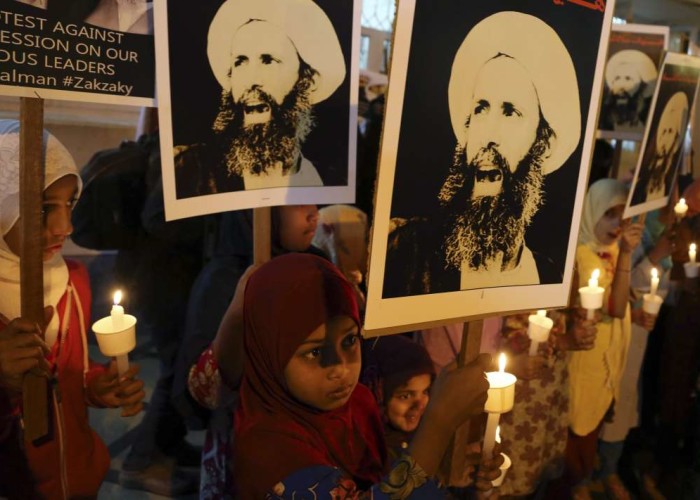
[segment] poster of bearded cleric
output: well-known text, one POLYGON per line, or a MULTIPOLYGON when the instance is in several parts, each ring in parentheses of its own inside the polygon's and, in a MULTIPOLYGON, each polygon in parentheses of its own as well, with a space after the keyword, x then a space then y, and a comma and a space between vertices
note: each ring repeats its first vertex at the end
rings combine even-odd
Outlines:
POLYGON ((696 100, 700 78, 700 58, 681 54, 667 53, 660 73, 661 78, 656 90, 652 107, 653 112, 647 127, 630 194, 624 214, 625 218, 641 214, 667 205, 681 163, 691 110, 696 100))
POLYGON ((366 328, 370 336, 503 312, 505 303, 510 311, 564 306, 568 301, 578 229, 595 130, 613 2, 595 1, 492 0, 487 2, 441 2, 418 0, 399 3, 392 67, 380 161, 377 199, 371 247, 366 328))
POLYGON ((599 122, 599 138, 642 141, 646 122, 655 90, 659 72, 668 44, 670 27, 627 24, 613 26, 610 36, 608 58, 605 69, 604 90, 599 122))
POLYGON ((153 33, 152 1, 132 0, 125 2, 110 0, 0 0, 0 95, 4 95, 139 106, 153 106, 155 102, 155 51, 153 33))
POLYGON ((199 2, 162 2, 155 5, 160 134, 166 215, 168 220, 224 211, 286 204, 354 202, 358 88, 350 83, 359 80, 360 0, 204 0, 199 2))

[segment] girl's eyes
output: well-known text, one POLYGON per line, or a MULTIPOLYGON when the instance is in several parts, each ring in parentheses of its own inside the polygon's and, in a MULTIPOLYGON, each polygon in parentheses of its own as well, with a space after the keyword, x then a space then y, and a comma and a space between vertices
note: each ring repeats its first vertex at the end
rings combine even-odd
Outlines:
POLYGON ((309 360, 315 360, 320 357, 321 353, 321 349, 319 348, 315 348, 303 354, 303 357, 309 360))
MULTIPOLYGON (((44 203, 42 206, 42 214, 45 215, 51 212, 57 208, 61 206, 61 203, 44 203)), ((77 201, 77 197, 66 202, 66 206, 71 210, 74 208, 77 201)))
POLYGON ((355 346, 358 342, 359 340, 359 335, 355 333, 351 333, 353 334, 348 335, 343 339, 342 343, 343 347, 348 348, 355 346))
MULTIPOLYGON (((353 333, 348 335, 341 341, 341 345, 344 350, 350 350, 357 346, 359 339, 359 334, 353 333)), ((303 358, 312 361, 319 359, 322 354, 323 346, 321 346, 312 349, 302 354, 303 358)))

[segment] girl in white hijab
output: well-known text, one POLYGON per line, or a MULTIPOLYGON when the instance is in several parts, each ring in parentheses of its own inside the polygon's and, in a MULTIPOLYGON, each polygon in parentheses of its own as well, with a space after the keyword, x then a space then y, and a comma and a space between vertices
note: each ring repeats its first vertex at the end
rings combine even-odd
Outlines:
POLYGON ((91 362, 88 358, 87 337, 91 296, 87 272, 80 264, 64 260, 60 250, 73 229, 69 216, 83 186, 69 151, 52 135, 44 131, 45 178, 42 240, 31 244, 42 244, 44 267, 44 300, 47 323, 44 337, 36 324, 21 318, 20 300, 19 147, 19 122, 0 119, 0 497, 21 498, 48 498, 95 497, 109 466, 109 457, 106 447, 89 426, 86 406, 122 408, 122 416, 134 415, 142 409, 143 383, 134 378, 139 369, 135 366, 119 380, 114 364, 108 367, 91 362), (45 376, 50 380, 50 433, 41 443, 23 443, 21 397, 23 376, 30 371, 45 376))
MULTIPOLYGON (((620 384, 630 339, 631 325, 629 304, 631 257, 633 250, 641 242, 642 225, 621 220, 627 197, 627 189, 624 184, 612 179, 601 179, 591 186, 585 198, 582 222, 576 254, 576 263, 579 282, 585 284, 596 268, 600 273, 599 286, 605 289, 605 294, 594 343, 590 349, 572 352, 569 363, 570 389, 570 430, 566 453, 567 473, 573 483, 583 489, 593 470, 599 433, 606 415, 612 415, 615 400, 619 398, 620 384)), ((582 491, 574 492, 574 498, 578 494, 585 496, 582 491)))

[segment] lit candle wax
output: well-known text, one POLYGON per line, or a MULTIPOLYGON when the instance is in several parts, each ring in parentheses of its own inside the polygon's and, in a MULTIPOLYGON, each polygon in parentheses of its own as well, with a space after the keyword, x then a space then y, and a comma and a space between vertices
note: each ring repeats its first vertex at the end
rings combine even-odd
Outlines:
MULTIPOLYGON (((500 471, 500 474, 498 478, 492 481, 492 487, 500 487, 504 480, 506 474, 512 463, 509 457, 503 453, 500 454, 505 458, 503 464, 499 467, 500 471)), ((496 436, 495 441, 499 444, 501 443, 500 432, 500 426, 498 426, 496 430, 496 436)))
POLYGON ((492 455, 500 414, 505 413, 512 410, 514 404, 515 384, 517 379, 514 375, 505 372, 506 357, 502 353, 499 358, 499 371, 486 373, 490 386, 487 399, 485 406, 485 410, 488 414, 486 432, 484 438, 483 456, 490 459, 492 455))
POLYGON ((677 204, 675 205, 674 210, 675 215, 679 218, 683 218, 686 214, 688 210, 688 206, 684 198, 681 198, 677 204))
POLYGON ((528 327, 528 335, 531 341, 529 353, 530 357, 536 355, 539 344, 547 341, 551 330, 553 326, 553 320, 546 317, 546 310, 539 310, 536 315, 530 315, 528 318, 529 322, 528 327))
POLYGON ((122 298, 122 294, 121 290, 117 290, 114 295, 114 303, 111 310, 112 325, 115 331, 123 330, 124 325, 124 308, 120 304, 122 298))
POLYGON ((598 279, 600 275, 600 271, 596 268, 592 273, 591 277, 588 281, 588 286, 586 287, 579 288, 580 299, 581 301, 581 306, 588 311, 587 314, 588 319, 593 319, 595 316, 595 310, 600 309, 603 303, 603 297, 605 290, 598 285, 598 279))
POLYGON ((696 255, 697 247, 695 243, 691 243, 689 249, 689 258, 691 263, 696 263, 696 255))
POLYGON ((657 292, 658 288, 659 282, 658 270, 656 268, 652 268, 651 273, 651 283, 650 294, 651 296, 655 296, 657 292))
POLYGON ((512 463, 511 459, 505 454, 501 453, 504 458, 503 464, 499 467, 500 471, 500 474, 498 478, 492 481, 493 488, 501 486, 505 478, 507 471, 511 467, 512 463))

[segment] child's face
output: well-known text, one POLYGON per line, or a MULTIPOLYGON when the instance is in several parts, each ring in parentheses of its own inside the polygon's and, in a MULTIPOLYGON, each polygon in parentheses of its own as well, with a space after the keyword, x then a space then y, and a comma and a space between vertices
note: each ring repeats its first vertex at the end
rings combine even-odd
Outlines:
MULTIPOLYGON (((43 229, 42 236, 43 258, 45 262, 50 260, 56 253, 60 252, 67 238, 72 232, 71 215, 73 207, 76 201, 77 185, 77 178, 73 175, 66 175, 56 181, 43 191, 43 229)), ((18 220, 4 238, 10 250, 18 256, 21 251, 21 228, 18 220)))
POLYGON ((624 210, 624 205, 616 205, 606 211, 596 224, 594 229, 594 233, 599 242, 605 245, 609 245, 615 242, 620 237, 622 229, 622 217, 624 210))
POLYGON ((429 392, 431 384, 431 377, 428 373, 415 376, 408 380, 406 384, 400 386, 396 389, 387 403, 385 412, 388 419, 392 426, 404 432, 411 432, 415 431, 419 424, 422 416, 429 401, 429 392))
POLYGON ((288 389, 297 400, 317 409, 328 411, 341 407, 348 401, 359 379, 361 364, 360 340, 355 322, 349 317, 341 316, 330 320, 313 331, 298 348, 286 366, 284 373, 288 389))
POLYGON ((283 248, 292 252, 299 252, 306 251, 310 246, 315 233, 318 221, 318 209, 316 205, 291 205, 280 207, 280 242, 283 248))

